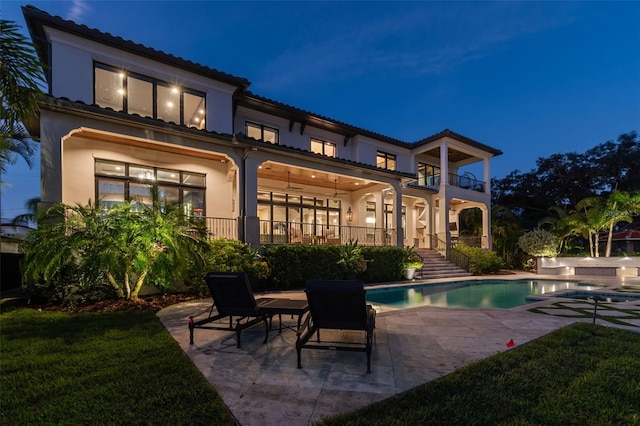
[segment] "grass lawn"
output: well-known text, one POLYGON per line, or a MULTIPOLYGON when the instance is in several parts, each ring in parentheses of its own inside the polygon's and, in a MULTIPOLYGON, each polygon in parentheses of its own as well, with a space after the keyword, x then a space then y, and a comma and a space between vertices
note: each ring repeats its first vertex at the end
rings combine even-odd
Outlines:
MULTIPOLYGON (((0 423, 4 425, 21 424, 148 424, 233 425, 234 421, 215 390, 203 377, 162 326, 157 317, 151 312, 121 312, 74 314, 23 309, 3 309, 0 319, 0 423)), ((502 424, 507 425, 640 425, 640 334, 588 324, 580 324, 554 332, 527 344, 470 365, 449 375, 353 413, 325 420, 324 425, 502 424)))
POLYGON ((121 312, 74 314, 38 311, 33 309, 6 309, 3 305, 3 312, 0 316, 0 425, 85 424, 189 424, 234 425, 234 420, 214 388, 210 385, 163 327, 153 312, 121 312))
POLYGON ((559 330, 522 346, 470 365, 441 378, 355 412, 325 420, 322 425, 424 425, 428 424, 491 425, 640 425, 640 333, 582 323, 559 330))

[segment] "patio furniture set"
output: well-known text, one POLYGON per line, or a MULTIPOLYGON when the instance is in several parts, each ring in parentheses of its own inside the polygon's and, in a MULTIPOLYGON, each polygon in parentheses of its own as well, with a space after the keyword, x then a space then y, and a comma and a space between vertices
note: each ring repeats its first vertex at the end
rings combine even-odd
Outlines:
POLYGON ((363 281, 353 280, 308 280, 305 291, 307 300, 301 300, 278 298, 255 298, 246 273, 218 272, 211 272, 205 277, 213 302, 207 318, 195 321, 193 316, 189 318, 190 344, 194 344, 194 328, 235 331, 236 335, 237 347, 241 348, 241 331, 263 322, 265 327, 265 337, 263 344, 267 343, 270 330, 273 330, 273 317, 277 315, 279 320, 278 329, 279 334, 284 329, 293 329, 296 333, 297 368, 302 368, 301 359, 301 349, 317 349, 366 352, 367 358, 367 373, 371 372, 371 357, 376 310, 366 303, 363 281), (330 330, 346 330, 364 335, 362 339, 333 341, 323 340, 320 333, 321 329, 330 330), (294 327, 282 323, 282 315, 297 316, 297 323, 294 327))

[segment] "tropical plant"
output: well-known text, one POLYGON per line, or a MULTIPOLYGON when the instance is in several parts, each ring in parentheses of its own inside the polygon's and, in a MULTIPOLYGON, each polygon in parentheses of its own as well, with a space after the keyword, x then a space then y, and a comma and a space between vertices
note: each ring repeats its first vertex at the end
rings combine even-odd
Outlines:
POLYGON ((608 222, 608 230, 607 243, 605 253, 605 257, 610 257, 611 251, 613 231, 615 225, 621 222, 631 223, 633 220, 633 216, 640 214, 640 194, 633 194, 623 191, 615 191, 607 198, 605 209, 606 222, 608 222))
POLYGON ((403 267, 406 269, 415 268, 413 269, 418 269, 423 267, 423 262, 421 258, 417 254, 413 246, 405 246, 403 250, 404 258, 403 263, 403 267))
POLYGON ((573 219, 577 229, 582 230, 586 235, 589 241, 590 253, 592 257, 599 257, 599 233, 607 229, 608 225, 606 207, 604 201, 599 197, 589 197, 579 201, 576 205, 576 208, 579 213, 573 219))
POLYGON ((367 262, 362 252, 362 248, 358 244, 358 240, 350 241, 346 244, 340 247, 340 257, 337 263, 339 265, 343 268, 343 276, 347 279, 354 279, 357 275, 366 271, 367 267, 367 262))
POLYGON ((207 246, 205 242, 206 231, 185 216, 180 206, 158 200, 157 190, 153 190, 153 206, 148 206, 133 202, 123 203, 108 209, 102 208, 99 202, 72 206, 64 204, 56 204, 38 216, 39 227, 28 235, 23 259, 24 281, 30 286, 64 298, 74 290, 84 292, 109 287, 117 297, 126 299, 137 298, 141 288, 146 283, 166 290, 186 277, 190 266, 202 263, 207 246))
POLYGON ((41 201, 40 197, 35 197, 27 200, 24 205, 28 212, 17 216, 12 219, 12 224, 17 225, 28 225, 36 222, 37 207, 39 202, 41 201))
POLYGON ((539 257, 552 257, 557 255, 557 239, 549 232, 543 229, 537 228, 526 233, 519 238, 518 245, 522 250, 532 256, 539 257))
POLYGON ((39 82, 43 81, 42 76, 43 65, 37 60, 34 47, 19 31, 19 27, 14 21, 0 20, 0 173, 5 173, 7 165, 15 163, 14 153, 23 158, 31 168, 34 148, 22 123, 34 116, 38 108, 38 101, 42 93, 39 87, 39 82))
POLYGON ((524 262, 522 252, 519 248, 517 242, 519 237, 523 235, 524 231, 519 220, 508 207, 502 206, 495 206, 492 210, 492 225, 493 247, 496 252, 502 259, 505 265, 513 268, 523 266, 524 262))

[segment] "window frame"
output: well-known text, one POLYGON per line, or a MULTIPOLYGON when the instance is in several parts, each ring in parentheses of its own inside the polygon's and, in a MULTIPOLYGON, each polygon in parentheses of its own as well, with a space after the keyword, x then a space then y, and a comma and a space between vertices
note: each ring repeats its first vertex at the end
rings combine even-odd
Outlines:
POLYGON ((337 158, 337 144, 332 142, 316 138, 310 138, 310 144, 311 152, 333 158, 337 158), (321 146, 321 152, 318 152, 313 150, 313 146, 314 142, 320 144, 321 146), (332 146, 334 155, 330 155, 326 153, 326 149, 328 146, 332 146))
POLYGON ((397 171, 397 155, 378 150, 376 157, 376 167, 383 168, 388 170, 397 171), (390 161, 393 161, 394 167, 390 169, 389 165, 390 161), (383 159, 384 168, 380 166, 380 159, 383 159))
POLYGON ((267 143, 271 143, 277 145, 279 144, 279 129, 277 128, 262 124, 253 121, 247 120, 245 122, 245 134, 248 138, 249 130, 248 132, 249 126, 253 126, 254 128, 258 128, 260 131, 260 141, 267 143), (275 132, 276 141, 274 142, 265 141, 264 134, 266 129, 275 132))
POLYGON ((133 115, 133 114, 140 115, 136 113, 129 112, 129 92, 128 88, 129 82, 129 78, 133 78, 153 84, 152 85, 152 113, 151 118, 158 120, 158 86, 166 87, 170 89, 175 88, 179 89, 179 122, 176 124, 200 130, 206 130, 205 126, 191 126, 187 124, 184 109, 184 97, 185 93, 195 96, 201 97, 203 101, 203 120, 206 126, 207 101, 206 92, 201 91, 188 87, 184 87, 177 83, 155 78, 122 68, 120 68, 98 61, 93 61, 93 103, 100 106, 96 97, 96 87, 97 81, 96 70, 99 69, 120 74, 122 79, 123 98, 122 103, 122 112, 133 115))
MULTIPOLYGON (((95 199, 100 199, 100 184, 101 180, 115 181, 124 183, 124 202, 133 202, 130 191, 131 184, 139 185, 144 183, 150 187, 155 184, 159 187, 174 188, 178 188, 178 203, 184 207, 184 192, 201 190, 203 195, 203 203, 201 215, 206 217, 206 174, 190 171, 169 169, 165 167, 157 167, 99 158, 95 158, 94 165, 95 199), (98 163, 106 163, 125 167, 122 175, 104 173, 97 170, 98 163), (148 169, 153 171, 153 176, 149 178, 142 178, 130 175, 130 167, 148 169), (158 170, 163 171, 173 171, 178 173, 179 183, 168 180, 158 179, 158 170), (184 174, 195 175, 204 177, 204 186, 185 183, 184 181, 184 174)), ((192 212, 186 214, 195 216, 192 212)))

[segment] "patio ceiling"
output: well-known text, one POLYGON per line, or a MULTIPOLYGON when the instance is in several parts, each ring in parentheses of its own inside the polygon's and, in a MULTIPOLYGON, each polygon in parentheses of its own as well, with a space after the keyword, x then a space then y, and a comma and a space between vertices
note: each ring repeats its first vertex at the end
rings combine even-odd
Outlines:
POLYGON ((371 187, 377 185, 379 182, 332 173, 325 172, 320 170, 313 170, 304 168, 296 167, 290 165, 267 161, 261 167, 258 171, 258 178, 267 179, 278 181, 282 181, 285 185, 289 179, 292 185, 305 185, 326 188, 333 191, 336 187, 338 191, 353 191, 371 187))
MULTIPOLYGON (((456 163, 468 160, 476 157, 475 156, 459 151, 455 150, 450 147, 448 149, 448 156, 449 162, 456 163)), ((432 149, 423 152, 423 153, 436 158, 440 158, 440 148, 439 146, 432 149)))

